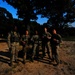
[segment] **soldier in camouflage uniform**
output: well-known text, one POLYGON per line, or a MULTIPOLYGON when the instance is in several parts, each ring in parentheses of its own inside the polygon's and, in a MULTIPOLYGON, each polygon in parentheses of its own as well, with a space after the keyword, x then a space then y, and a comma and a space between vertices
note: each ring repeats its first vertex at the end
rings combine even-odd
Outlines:
POLYGON ((12 66, 13 61, 16 61, 17 63, 18 56, 19 44, 19 40, 20 36, 18 32, 17 31, 17 27, 15 26, 14 30, 12 30, 8 36, 8 41, 9 45, 10 49, 9 47, 11 54, 10 59, 10 63, 12 66))
POLYGON ((39 53, 39 35, 37 30, 36 30, 34 35, 33 35, 31 39, 33 42, 33 49, 32 60, 32 62, 36 54, 36 58, 38 59, 39 53))
POLYGON ((25 31, 27 32, 23 35, 22 36, 21 40, 23 48, 23 54, 24 52, 23 57, 23 63, 25 64, 26 59, 26 55, 29 44, 30 36, 28 30, 25 31))
POLYGON ((52 56, 52 60, 54 61, 55 60, 57 64, 59 63, 58 54, 58 49, 60 45, 61 41, 61 37, 58 33, 57 35, 56 29, 53 29, 52 32, 53 32, 51 40, 51 44, 52 56))
POLYGON ((48 30, 45 26, 44 31, 44 33, 42 37, 42 47, 43 53, 43 57, 46 55, 45 50, 45 48, 47 48, 47 52, 49 59, 51 59, 50 54, 50 44, 51 34, 46 30, 48 30))

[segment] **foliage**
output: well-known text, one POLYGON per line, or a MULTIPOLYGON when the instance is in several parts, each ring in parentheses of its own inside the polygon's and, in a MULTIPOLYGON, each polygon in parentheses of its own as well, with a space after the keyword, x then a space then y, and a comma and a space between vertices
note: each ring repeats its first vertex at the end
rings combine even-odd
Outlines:
POLYGON ((4 8, 0 7, 0 33, 3 33, 8 31, 9 29, 10 31, 10 26, 11 26, 13 22, 13 18, 11 13, 9 12, 4 8), (4 30, 8 29, 7 30, 7 31, 4 30))
POLYGON ((75 20, 75 0, 2 0, 5 1, 9 4, 13 6, 13 7, 17 9, 17 13, 18 17, 23 19, 23 21, 24 19, 26 23, 29 23, 30 21, 30 19, 36 20, 37 19, 36 15, 41 14, 42 17, 47 17, 48 19, 48 25, 50 25, 51 27, 51 25, 57 28, 62 26, 66 23, 70 22, 74 22, 75 20))
POLYGON ((14 8, 18 9, 17 12, 18 18, 22 18, 25 22, 27 25, 28 23, 29 21, 30 23, 30 19, 34 20, 32 19, 37 19, 36 14, 34 11, 35 11, 35 9, 34 2, 31 0, 3 0, 5 1, 9 4, 13 6, 14 8))

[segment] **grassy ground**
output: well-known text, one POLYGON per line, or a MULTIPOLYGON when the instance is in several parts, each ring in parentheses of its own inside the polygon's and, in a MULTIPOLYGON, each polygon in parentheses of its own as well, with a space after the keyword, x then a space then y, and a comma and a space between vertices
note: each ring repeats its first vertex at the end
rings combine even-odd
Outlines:
POLYGON ((66 36, 62 38, 62 40, 67 41, 75 41, 75 36, 66 36))

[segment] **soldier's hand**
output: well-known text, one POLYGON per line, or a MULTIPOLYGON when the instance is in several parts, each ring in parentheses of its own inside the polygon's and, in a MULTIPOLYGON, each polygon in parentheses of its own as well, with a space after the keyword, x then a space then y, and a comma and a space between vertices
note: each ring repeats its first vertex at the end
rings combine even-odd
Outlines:
POLYGON ((54 39, 52 40, 56 41, 58 40, 54 39))
POLYGON ((55 42, 59 43, 59 40, 55 39, 52 40, 57 41, 55 42))
POLYGON ((46 37, 49 39, 51 39, 51 37, 46 37))
POLYGON ((26 44, 26 42, 23 42, 23 44, 26 44))
POLYGON ((23 41, 22 42, 24 46, 25 44, 27 43, 23 41))

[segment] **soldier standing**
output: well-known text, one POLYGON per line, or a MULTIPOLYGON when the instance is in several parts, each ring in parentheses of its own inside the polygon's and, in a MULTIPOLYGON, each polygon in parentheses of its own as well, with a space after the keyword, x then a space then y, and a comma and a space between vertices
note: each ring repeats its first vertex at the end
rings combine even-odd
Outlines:
POLYGON ((48 32, 46 26, 44 29, 44 33, 42 37, 42 47, 43 53, 43 57, 46 55, 45 50, 45 48, 47 48, 47 52, 49 59, 51 59, 50 54, 50 49, 49 51, 50 45, 51 34, 48 32))
POLYGON ((56 29, 53 29, 52 32, 53 32, 51 40, 51 44, 52 56, 52 60, 54 61, 55 60, 57 64, 59 63, 58 56, 58 49, 60 45, 61 41, 61 37, 58 33, 57 35, 56 29))
POLYGON ((19 45, 19 40, 20 36, 18 32, 17 31, 17 25, 16 27, 15 25, 14 30, 12 30, 8 36, 9 44, 10 49, 9 47, 11 53, 10 62, 11 66, 13 63, 13 61, 18 62, 17 59, 18 59, 18 55, 19 45), (9 39, 10 39, 10 40, 9 41, 9 39))
POLYGON ((26 55, 29 43, 30 37, 28 30, 27 29, 24 35, 23 34, 21 40, 23 48, 23 54, 24 52, 23 57, 23 63, 25 64, 26 59, 26 55))
POLYGON ((34 35, 33 35, 31 39, 33 42, 33 49, 32 60, 32 62, 36 54, 36 58, 38 59, 39 53, 39 35, 37 30, 36 30, 34 35))

